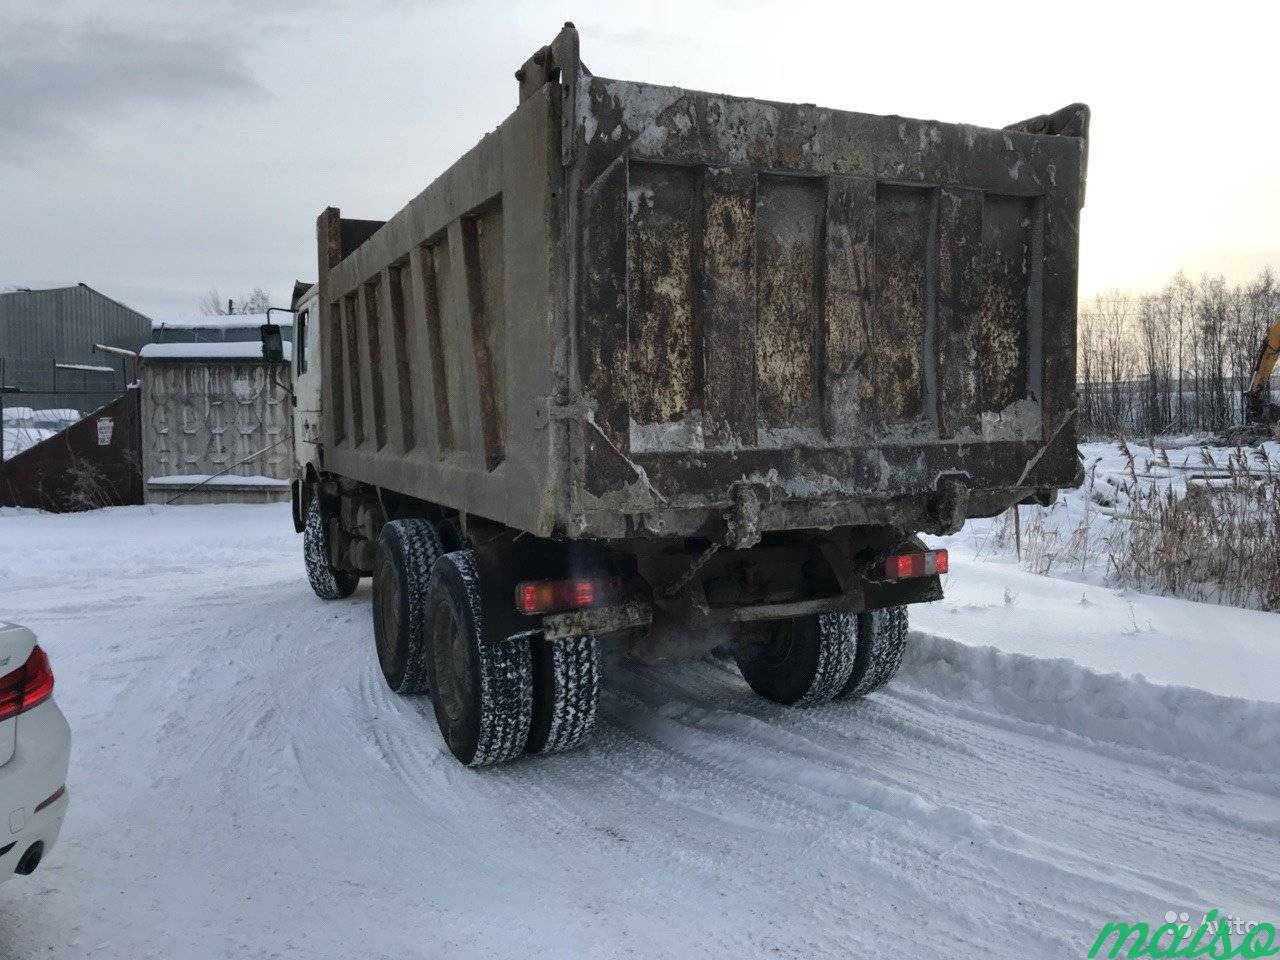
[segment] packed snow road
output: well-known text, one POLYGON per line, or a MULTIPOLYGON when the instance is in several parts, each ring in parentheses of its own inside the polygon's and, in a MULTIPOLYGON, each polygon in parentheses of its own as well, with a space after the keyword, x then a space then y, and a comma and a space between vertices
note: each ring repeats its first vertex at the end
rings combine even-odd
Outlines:
POLYGON ((60 701, 75 730, 70 812, 59 848, 32 878, 7 883, 0 894, 0 956, 19 958, 752 956, 781 957, 926 956, 1083 957, 1106 920, 1161 922, 1169 909, 1199 917, 1210 908, 1274 924, 1280 833, 1280 705, 1173 687, 915 633, 909 660, 895 684, 863 701, 795 711, 755 699, 730 662, 714 659, 668 668, 611 667, 596 738, 579 752, 474 772, 457 765, 441 742, 428 704, 388 693, 373 656, 367 583, 349 601, 319 602, 308 589, 285 506, 126 508, 66 517, 0 510, 0 615, 33 626, 53 660, 60 701))

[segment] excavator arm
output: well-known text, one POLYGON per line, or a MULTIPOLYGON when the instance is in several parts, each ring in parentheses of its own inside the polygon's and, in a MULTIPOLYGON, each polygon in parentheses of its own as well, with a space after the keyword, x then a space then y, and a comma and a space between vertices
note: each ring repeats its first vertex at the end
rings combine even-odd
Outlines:
POLYGON ((1244 403, 1246 418, 1251 422, 1268 424, 1280 418, 1280 409, 1273 404, 1264 404, 1269 379, 1280 355, 1280 318, 1277 319, 1268 330, 1261 347, 1253 376, 1249 387, 1244 394, 1244 403))

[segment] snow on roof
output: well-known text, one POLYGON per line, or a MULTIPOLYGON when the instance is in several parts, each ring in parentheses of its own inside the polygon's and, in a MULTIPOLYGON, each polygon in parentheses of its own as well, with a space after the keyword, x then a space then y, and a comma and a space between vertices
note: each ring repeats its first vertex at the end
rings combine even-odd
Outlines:
MULTIPOLYGON (((139 354, 141 358, 148 360, 163 359, 191 359, 196 360, 241 359, 262 360, 262 347, 260 341, 241 342, 177 343, 147 344, 142 347, 139 354)), ((286 342, 282 344, 285 362, 291 359, 291 344, 286 342)))
POLYGON ((7 422, 14 421, 29 420, 33 419, 34 413, 33 407, 25 406, 5 406, 3 409, 3 421, 7 422))
POLYGON ((260 475, 251 475, 247 476, 226 474, 220 475, 211 475, 194 474, 190 475, 176 475, 149 477, 147 483, 154 486, 189 486, 199 484, 210 486, 248 486, 271 487, 288 487, 291 482, 287 479, 272 478, 260 475))
POLYGON ((32 419, 41 421, 48 420, 77 420, 81 419, 81 414, 79 410, 72 408, 48 408, 33 411, 32 419))
POLYGON ((100 373, 116 373, 116 368, 109 366, 67 362, 56 362, 56 368, 62 370, 69 370, 100 373))
MULTIPOLYGON (((233 314, 229 315, 209 315, 185 316, 152 321, 152 329, 172 328, 189 329, 203 328, 208 329, 221 329, 243 327, 257 327, 267 322, 267 314, 233 314)), ((293 315, 286 313, 273 313, 271 322, 284 327, 293 327, 293 315)))

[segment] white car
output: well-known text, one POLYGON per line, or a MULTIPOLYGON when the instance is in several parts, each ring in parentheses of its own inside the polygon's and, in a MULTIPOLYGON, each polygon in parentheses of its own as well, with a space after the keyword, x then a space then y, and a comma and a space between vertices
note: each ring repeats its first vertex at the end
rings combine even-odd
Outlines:
POLYGON ((70 747, 70 725, 52 698, 54 678, 47 656, 37 643, 35 635, 26 627, 0 622, 0 883, 14 874, 31 874, 56 843, 69 802, 66 789, 70 747))

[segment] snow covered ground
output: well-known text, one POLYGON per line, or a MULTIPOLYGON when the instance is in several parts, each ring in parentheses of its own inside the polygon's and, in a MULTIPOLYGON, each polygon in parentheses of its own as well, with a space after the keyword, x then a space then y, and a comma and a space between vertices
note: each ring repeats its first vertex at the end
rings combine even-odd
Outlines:
MULTIPOLYGON (((1089 481, 1081 489, 1063 492, 1049 510, 1022 507, 1026 563, 1017 564, 1007 522, 1000 519, 970 521, 956 537, 926 537, 932 545, 948 547, 953 560, 944 602, 914 609, 912 625, 967 644, 988 643, 1002 650, 1046 658, 1065 657, 1091 669, 1136 674, 1161 683, 1186 685, 1229 696, 1280 701, 1280 615, 1148 594, 1109 583, 1106 541, 1124 524, 1129 491, 1136 485, 1184 491, 1189 479, 1222 474, 1233 448, 1203 446, 1189 436, 1152 447, 1128 444, 1134 469, 1117 443, 1087 443, 1079 448, 1089 481), (1053 541, 1042 550, 1059 554, 1048 567, 1052 576, 1040 576, 1027 570, 1046 558, 1033 558, 1036 516, 1053 541), (1082 528, 1088 530, 1087 538, 1069 544, 1082 528)), ((1280 471, 1280 443, 1268 442, 1261 450, 1280 471)), ((1255 452, 1250 458, 1250 469, 1262 470, 1255 452)))
POLYGON ((73 724, 72 806, 61 844, 35 875, 0 886, 0 956, 77 958, 350 957, 1084 957, 1103 922, 1217 909, 1275 924, 1280 833, 1280 619, 1273 615, 1117 592, 1096 583, 1039 578, 981 547, 978 529, 956 539, 946 602, 913 611, 912 651, 897 683, 862 702, 795 711, 755 699, 731 664, 713 658, 677 668, 614 668, 595 740, 580 752, 477 772, 458 767, 440 741, 428 704, 387 693, 373 656, 367 582, 350 600, 323 604, 307 588, 286 504, 124 508, 61 516, 0 509, 0 616, 32 625, 53 659, 59 701, 73 724))

